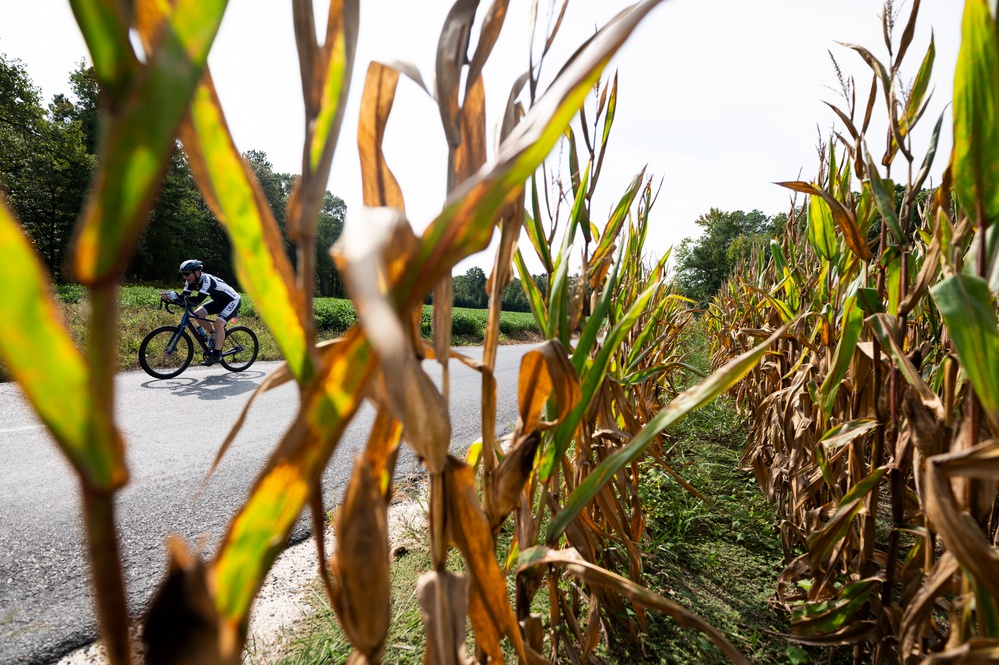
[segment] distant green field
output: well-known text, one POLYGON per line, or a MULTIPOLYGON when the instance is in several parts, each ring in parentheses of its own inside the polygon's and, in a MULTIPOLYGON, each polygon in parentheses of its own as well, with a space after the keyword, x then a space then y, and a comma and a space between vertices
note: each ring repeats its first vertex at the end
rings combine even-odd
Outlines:
MULTIPOLYGON (((179 320, 180 314, 171 315, 159 307, 161 288, 153 287, 127 286, 120 289, 119 327, 121 332, 118 357, 118 365, 121 370, 138 368, 138 348, 144 336, 155 327, 174 324, 179 320)), ((357 316, 352 301, 332 298, 317 298, 314 305, 316 325, 320 340, 339 337, 356 322, 357 316)), ((88 309, 85 288, 77 285, 58 286, 58 297, 63 304, 67 322, 74 338, 81 347, 87 344, 88 309)), ((452 315, 452 344, 457 346, 483 343, 488 310, 455 308, 452 315)), ((510 343, 527 342, 539 339, 540 334, 531 313, 503 312, 500 320, 501 342, 510 343)), ((238 323, 248 326, 257 333, 260 345, 259 360, 280 360, 281 355, 270 332, 259 318, 251 300, 244 294, 238 323)), ((433 306, 423 305, 421 333, 426 339, 431 336, 433 306)), ((8 379, 0 366, 0 382, 8 379)))

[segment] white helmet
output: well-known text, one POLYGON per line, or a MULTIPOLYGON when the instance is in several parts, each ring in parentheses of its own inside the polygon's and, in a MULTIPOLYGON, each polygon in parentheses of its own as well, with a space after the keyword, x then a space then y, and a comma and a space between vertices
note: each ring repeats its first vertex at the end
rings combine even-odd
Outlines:
POLYGON ((190 259, 186 260, 180 264, 179 271, 183 273, 186 272, 192 272, 196 270, 203 270, 203 263, 199 260, 194 259, 190 259))

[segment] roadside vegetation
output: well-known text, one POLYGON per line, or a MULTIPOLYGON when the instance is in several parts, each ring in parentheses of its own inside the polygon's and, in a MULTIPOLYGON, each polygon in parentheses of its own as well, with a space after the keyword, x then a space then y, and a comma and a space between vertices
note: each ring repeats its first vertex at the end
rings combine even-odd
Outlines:
MULTIPOLYGON (((159 293, 166 288, 133 286, 120 288, 118 313, 119 335, 117 366, 118 371, 139 369, 138 350, 143 337, 154 328, 164 325, 176 325, 180 318, 179 314, 170 315, 160 307, 159 293)), ((314 301, 317 338, 320 341, 338 338, 357 322, 357 313, 350 299, 318 298, 314 301)), ((89 308, 86 298, 86 289, 77 285, 64 285, 57 288, 58 297, 74 342, 82 348, 87 345, 89 308)), ((457 346, 483 344, 488 311, 453 307, 451 344, 457 346)), ((500 322, 500 343, 524 343, 540 341, 541 336, 533 317, 529 313, 502 312, 500 322)), ((238 319, 240 324, 249 326, 257 334, 260 347, 258 360, 281 360, 282 356, 273 336, 258 315, 251 300, 244 294, 238 319)), ((430 339, 432 331, 433 305, 424 305, 420 330, 423 337, 430 339)), ((0 361, 0 380, 9 380, 0 361)))

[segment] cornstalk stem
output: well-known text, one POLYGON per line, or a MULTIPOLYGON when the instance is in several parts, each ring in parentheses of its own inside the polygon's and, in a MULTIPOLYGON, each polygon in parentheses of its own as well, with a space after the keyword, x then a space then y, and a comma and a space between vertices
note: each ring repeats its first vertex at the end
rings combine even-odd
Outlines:
MULTIPOLYGON (((113 488, 96 488, 85 478, 81 478, 84 516, 99 622, 107 647, 109 660, 112 665, 127 665, 130 661, 130 653, 128 631, 129 621, 114 517, 113 488)), ((106 280, 90 287, 91 314, 90 319, 90 338, 88 350, 90 369, 90 393, 94 397, 95 413, 91 416, 89 436, 97 440, 103 439, 111 446, 120 446, 113 428, 114 418, 114 388, 118 335, 118 284, 106 280)))

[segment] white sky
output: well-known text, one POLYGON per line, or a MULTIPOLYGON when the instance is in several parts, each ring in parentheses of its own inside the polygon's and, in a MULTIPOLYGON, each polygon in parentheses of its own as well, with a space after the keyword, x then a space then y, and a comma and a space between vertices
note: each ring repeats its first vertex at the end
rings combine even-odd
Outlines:
MULTIPOLYGON (((686 236, 699 234, 695 219, 713 207, 775 214, 789 209, 789 193, 772 182, 813 178, 818 168, 816 152, 819 130, 826 137, 836 118, 823 101, 844 105, 827 51, 832 50, 845 73, 856 77, 859 108, 865 104, 872 74, 859 55, 835 42, 859 43, 888 63, 880 25, 881 0, 666 0, 648 16, 609 67, 608 76, 619 70, 619 108, 594 202, 593 218, 597 226, 641 167, 665 183, 652 216, 647 248, 657 256, 686 236)), ((303 111, 290 1, 231 0, 209 62, 238 149, 265 151, 277 172, 300 173, 303 111)), ((436 43, 450 0, 362 0, 360 32, 351 93, 328 188, 347 202, 348 213, 361 207, 361 190, 356 142, 358 108, 367 64, 372 60, 406 60, 415 63, 432 86, 436 43)), ((412 226, 421 231, 441 208, 445 196, 446 144, 435 104, 403 76, 385 138, 385 152, 402 188, 412 226)), ((68 75, 88 53, 66 0, 0 0, 0 52, 22 61, 47 102, 55 93, 69 93, 68 75)), ((937 51, 932 104, 915 132, 917 160, 921 158, 936 118, 947 113, 932 177, 938 183, 952 147, 950 110, 963 4, 957 0, 923 0, 915 37, 902 67, 906 78, 914 78, 934 30, 937 51)), ((491 137, 513 81, 527 68, 528 0, 513 0, 499 41, 485 70, 488 128, 491 137)), ((548 82, 575 47, 628 3, 617 0, 571 0, 565 21, 545 68, 548 82)), ((879 158, 884 148, 884 100, 878 100, 868 144, 879 158)), ((475 264, 489 269, 493 255, 487 252, 458 265, 456 274, 475 264)), ((903 6, 896 28, 896 42, 907 21, 912 0, 895 2, 903 6)), ((540 33, 553 0, 539 0, 540 33)), ((326 2, 316 1, 317 23, 325 30, 326 2)), ((490 3, 482 0, 479 18, 490 3)), ((525 238, 525 255, 534 255, 525 238)))

